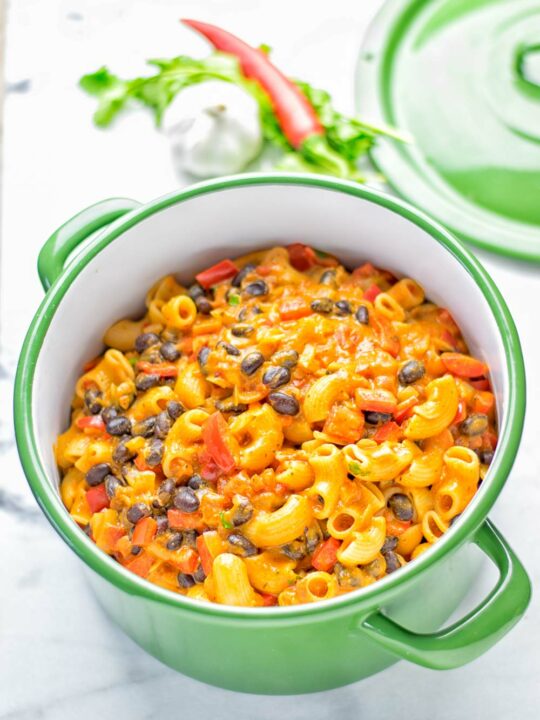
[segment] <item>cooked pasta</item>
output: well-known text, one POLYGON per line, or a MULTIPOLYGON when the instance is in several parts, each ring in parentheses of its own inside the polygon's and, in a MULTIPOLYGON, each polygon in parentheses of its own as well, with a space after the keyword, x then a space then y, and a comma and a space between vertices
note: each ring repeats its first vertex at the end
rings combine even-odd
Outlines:
POLYGON ((222 262, 198 274, 188 289, 170 275, 157 282, 147 295, 144 317, 119 320, 104 333, 105 352, 85 365, 74 390, 71 424, 57 440, 56 455, 61 474, 60 496, 70 514, 101 550, 144 579, 195 600, 251 607, 319 602, 368 585, 399 569, 433 546, 467 507, 487 471, 497 443, 495 404, 485 363, 470 356, 459 330, 448 311, 426 300, 423 288, 411 278, 398 278, 367 263, 349 272, 334 258, 297 243, 222 262))

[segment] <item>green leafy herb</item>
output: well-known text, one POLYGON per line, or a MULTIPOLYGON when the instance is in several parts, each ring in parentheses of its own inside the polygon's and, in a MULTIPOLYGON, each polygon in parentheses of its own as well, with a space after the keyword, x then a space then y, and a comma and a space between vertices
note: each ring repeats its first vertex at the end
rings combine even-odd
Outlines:
POLYGON ((365 476, 369 475, 369 471, 364 470, 359 463, 353 461, 349 463, 348 468, 349 472, 354 475, 357 476, 365 476))
MULTIPOLYGON (((277 167, 289 171, 319 172, 364 181, 356 166, 358 159, 370 149, 378 135, 385 135, 400 140, 406 139, 390 128, 378 128, 335 111, 329 94, 297 79, 296 84, 312 104, 325 130, 325 135, 309 137, 298 151, 291 147, 281 130, 268 96, 258 83, 243 77, 237 58, 224 53, 214 52, 204 59, 196 59, 183 55, 170 59, 152 59, 147 62, 155 73, 148 76, 125 80, 113 74, 105 67, 80 79, 80 87, 99 101, 93 122, 100 127, 107 127, 123 112, 136 103, 151 110, 159 127, 166 108, 183 88, 209 80, 220 80, 236 84, 251 94, 258 103, 263 134, 268 144, 275 146, 283 152, 277 167)), ((268 55, 270 48, 264 44, 261 48, 268 55)))
POLYGON ((223 528, 228 529, 233 529, 233 525, 225 516, 223 511, 221 512, 220 513, 220 518, 223 528))
POLYGON ((240 297, 237 295, 230 295, 228 299, 228 304, 232 306, 235 306, 239 304, 240 302, 240 297))

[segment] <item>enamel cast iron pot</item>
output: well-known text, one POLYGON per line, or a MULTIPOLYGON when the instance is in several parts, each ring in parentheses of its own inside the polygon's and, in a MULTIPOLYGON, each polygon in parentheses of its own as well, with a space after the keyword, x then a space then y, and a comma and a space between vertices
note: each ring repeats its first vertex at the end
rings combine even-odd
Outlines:
POLYGON ((523 361, 514 323, 494 283, 475 259, 447 232, 407 204, 357 185, 325 177, 289 175, 247 175, 200 184, 143 205, 127 199, 110 199, 88 208, 62 226, 46 243, 39 258, 39 274, 47 294, 32 323, 21 353, 15 388, 16 435, 22 463, 33 492, 52 525, 86 565, 90 582, 104 609, 125 632, 152 655, 186 675, 228 689, 257 693, 303 693, 337 687, 376 673, 402 658, 434 669, 454 668, 477 658, 505 634, 523 614, 530 598, 530 583, 522 565, 487 517, 511 470, 521 437, 525 400, 523 361), (350 268, 368 260, 397 274, 417 278, 433 301, 449 308, 462 329, 472 353, 489 362, 498 410, 501 439, 487 477, 467 510, 435 547, 392 575, 368 587, 325 602, 290 607, 238 608, 193 601, 153 585, 129 572, 98 549, 69 516, 58 495, 59 476, 53 453, 54 438, 66 428, 73 387, 85 361, 101 351, 103 330, 119 318, 140 314, 144 294, 157 278, 174 271, 182 282, 189 282, 196 272, 226 257, 234 257, 254 249, 293 242, 308 243, 338 256, 350 268), (486 557, 496 566, 500 577, 490 594, 471 612, 445 629, 440 629, 465 596, 486 557))

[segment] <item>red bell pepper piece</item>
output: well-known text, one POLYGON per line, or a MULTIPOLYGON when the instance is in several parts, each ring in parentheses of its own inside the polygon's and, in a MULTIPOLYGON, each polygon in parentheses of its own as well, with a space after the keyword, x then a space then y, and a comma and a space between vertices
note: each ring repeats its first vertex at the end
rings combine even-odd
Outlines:
POLYGON ((410 416, 413 407, 418 404, 418 398, 414 395, 409 398, 403 401, 398 404, 394 413, 394 419, 397 423, 401 423, 410 416))
POLYGON ((486 378, 479 378, 477 379, 472 379, 468 380, 469 384, 473 386, 476 389, 480 391, 490 391, 491 389, 490 381, 486 378))
POLYGON ((274 606, 278 604, 278 600, 276 596, 269 593, 262 592, 260 593, 259 593, 262 599, 262 605, 267 607, 270 606, 274 606))
POLYGON ((381 288, 377 284, 373 283, 365 291, 363 297, 364 300, 371 302, 382 292, 381 288))
POLYGON ((466 404, 462 399, 458 401, 458 406, 456 414, 451 424, 461 423, 467 416, 466 404))
POLYGON ((292 266, 299 271, 304 271, 309 269, 317 264, 317 257, 314 250, 311 247, 301 243, 294 243, 287 246, 287 250, 289 255, 289 260, 292 266))
POLYGON ((182 22, 200 33, 209 40, 217 50, 234 55, 239 61, 244 75, 257 81, 267 93, 281 128, 286 138, 294 148, 298 148, 310 137, 324 135, 324 130, 313 107, 297 86, 285 76, 271 63, 266 54, 259 49, 254 48, 233 35, 218 27, 194 20, 183 19, 182 22))
POLYGON ((89 431, 97 434, 105 431, 105 423, 100 415, 91 415, 87 416, 80 416, 76 421, 76 426, 80 429, 89 431))
POLYGON ((157 375, 161 377, 176 377, 178 373, 178 369, 175 365, 167 363, 150 363, 146 361, 139 361, 137 364, 137 370, 146 374, 157 375))
POLYGON ((195 276, 197 281, 203 288, 207 289, 223 281, 231 278, 238 273, 239 269, 235 263, 229 259, 226 259, 201 272, 195 276))
POLYGON ((478 378, 486 375, 488 371, 487 365, 481 361, 470 356, 459 353, 446 352, 441 354, 441 359, 447 370, 451 373, 462 378, 478 378))
POLYGON ((355 269, 352 273, 352 277, 356 279, 356 278, 361 277, 369 277, 377 274, 377 269, 369 262, 367 262, 355 269))
POLYGON ((286 300, 280 305, 279 310, 280 318, 285 321, 290 320, 299 319, 312 313, 310 306, 307 302, 300 298, 295 298, 288 300, 286 300))
POLYGON ((157 522, 151 517, 145 517, 138 521, 133 531, 132 540, 133 545, 144 547, 150 544, 157 534, 157 522))
POLYGON ((218 467, 225 473, 229 473, 235 468, 236 464, 233 456, 229 448, 226 443, 225 438, 228 428, 227 423, 219 411, 212 414, 206 422, 203 428, 202 435, 202 439, 209 454, 218 467))
POLYGON ((200 513, 186 513, 173 508, 173 509, 168 510, 167 515, 169 526, 173 529, 183 530, 186 529, 191 529, 202 530, 204 524, 200 513))
POLYGON ((395 412, 397 405, 395 397, 388 391, 381 389, 373 389, 357 388, 355 395, 357 404, 360 409, 364 411, 368 411, 393 414, 395 412))
POLYGON ((380 426, 377 430, 373 436, 373 438, 377 443, 381 443, 388 440, 398 441, 402 435, 402 431, 400 427, 396 422, 392 421, 388 421, 380 426))
POLYGON ((105 489, 104 483, 90 488, 86 493, 86 498, 90 509, 93 514, 99 512, 105 508, 109 507, 110 501, 105 489))
POLYGON ((194 549, 183 545, 175 554, 174 562, 174 566, 178 568, 183 574, 191 574, 195 572, 199 563, 199 555, 194 549))
POLYGON ((313 554, 312 559, 312 565, 315 569, 327 572, 331 571, 337 561, 337 552, 342 542, 335 538, 331 537, 318 545, 313 554))
POLYGON ((473 410, 475 413, 489 414, 493 408, 495 403, 495 399, 493 393, 486 391, 480 391, 475 394, 472 404, 473 410))
POLYGON ((143 552, 138 555, 125 566, 127 569, 141 577, 146 578, 155 559, 148 553, 143 552))
POLYGON ((207 545, 203 534, 197 537, 196 544, 199 555, 200 561, 204 572, 207 577, 212 571, 213 563, 213 557, 210 552, 207 545))

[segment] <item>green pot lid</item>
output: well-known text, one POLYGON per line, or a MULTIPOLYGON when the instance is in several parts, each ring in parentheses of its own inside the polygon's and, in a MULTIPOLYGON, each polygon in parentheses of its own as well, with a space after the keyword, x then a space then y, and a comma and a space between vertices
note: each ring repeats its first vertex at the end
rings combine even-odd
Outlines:
POLYGON ((380 141, 373 153, 373 160, 396 191, 446 225, 463 240, 505 255, 540 261, 540 3, 536 0, 388 0, 374 21, 363 44, 357 72, 357 109, 365 120, 392 125, 412 135, 411 144, 380 141))

